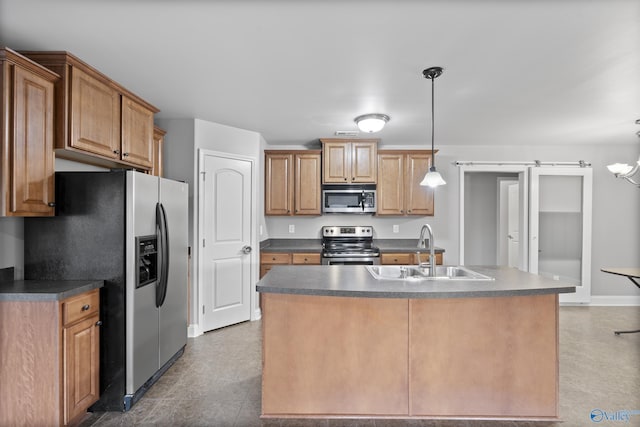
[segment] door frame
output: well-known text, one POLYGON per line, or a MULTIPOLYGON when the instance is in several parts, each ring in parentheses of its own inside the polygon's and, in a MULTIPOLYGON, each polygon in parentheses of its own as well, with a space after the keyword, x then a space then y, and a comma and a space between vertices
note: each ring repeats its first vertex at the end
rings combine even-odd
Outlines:
POLYGON ((233 160, 248 161, 251 165, 252 180, 251 185, 251 200, 253 201, 250 216, 250 244, 253 249, 250 255, 250 321, 259 320, 261 317, 258 296, 255 285, 258 275, 258 245, 257 228, 258 182, 256 166, 258 161, 255 158, 238 154, 228 153, 199 148, 198 153, 197 180, 198 184, 198 221, 197 238, 194 244, 197 251, 198 272, 197 287, 198 293, 196 306, 198 311, 196 316, 199 331, 198 335, 203 334, 203 316, 204 302, 201 297, 204 295, 203 272, 204 264, 203 260, 204 252, 202 247, 204 224, 204 204, 205 190, 202 182, 204 171, 204 160, 206 156, 213 156, 233 160))
MULTIPOLYGON (((529 194, 529 166, 521 164, 498 164, 492 165, 480 164, 476 165, 472 164, 459 164, 459 214, 459 264, 464 265, 465 230, 464 226, 465 216, 465 173, 483 172, 496 173, 518 173, 519 191, 520 242, 528 241, 529 217, 529 208, 528 204, 529 194)), ((521 243, 520 248, 519 270, 528 271, 529 265, 528 245, 521 243)))

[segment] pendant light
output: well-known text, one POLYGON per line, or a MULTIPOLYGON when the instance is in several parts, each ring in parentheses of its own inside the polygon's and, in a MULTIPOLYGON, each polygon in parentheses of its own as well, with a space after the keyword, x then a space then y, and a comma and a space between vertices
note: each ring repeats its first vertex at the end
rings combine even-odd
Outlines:
POLYGON ((434 137, 434 80, 441 75, 443 71, 443 67, 433 67, 423 70, 423 76, 428 79, 430 79, 432 84, 431 110, 431 150, 432 156, 431 160, 432 164, 428 172, 420 183, 421 186, 435 187, 446 184, 440 173, 436 171, 435 162, 434 137))
MULTIPOLYGON (((640 188, 640 181, 634 181, 633 176, 640 172, 640 157, 635 166, 633 165, 617 163, 613 164, 607 166, 607 168, 615 177, 624 179, 628 182, 640 188)), ((640 119, 635 121, 636 124, 640 124, 640 119)), ((640 131, 636 133, 640 138, 640 131)))

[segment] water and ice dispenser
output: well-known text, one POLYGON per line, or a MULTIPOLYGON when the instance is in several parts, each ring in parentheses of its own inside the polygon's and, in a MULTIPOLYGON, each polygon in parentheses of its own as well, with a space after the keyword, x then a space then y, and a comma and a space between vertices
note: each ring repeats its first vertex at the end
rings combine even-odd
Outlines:
POLYGON ((156 235, 151 235, 149 236, 142 236, 136 237, 137 252, 136 257, 136 269, 138 273, 136 280, 136 288, 138 288, 157 281, 158 249, 156 235))

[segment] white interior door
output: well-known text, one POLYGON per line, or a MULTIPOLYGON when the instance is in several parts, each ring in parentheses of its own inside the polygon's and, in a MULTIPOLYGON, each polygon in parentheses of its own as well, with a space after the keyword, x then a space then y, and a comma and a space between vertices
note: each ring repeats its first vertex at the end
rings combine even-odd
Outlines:
POLYGON ((592 170, 588 168, 536 167, 531 169, 530 236, 530 272, 576 285, 576 292, 571 294, 560 294, 560 303, 590 303, 591 281, 591 221, 592 199, 592 170))
POLYGON ((519 268, 519 184, 517 179, 504 178, 498 177, 498 189, 497 242, 497 265, 519 268))
POLYGON ((519 227, 519 187, 517 182, 509 185, 507 192, 507 220, 508 258, 507 263, 509 267, 518 267, 519 263, 520 243, 519 234, 520 236, 519 227))
POLYGON ((251 259, 252 183, 253 163, 249 160, 214 154, 204 154, 201 158, 201 193, 202 212, 201 228, 202 273, 200 279, 203 293, 202 298, 203 330, 206 331, 249 320, 251 309, 251 259))

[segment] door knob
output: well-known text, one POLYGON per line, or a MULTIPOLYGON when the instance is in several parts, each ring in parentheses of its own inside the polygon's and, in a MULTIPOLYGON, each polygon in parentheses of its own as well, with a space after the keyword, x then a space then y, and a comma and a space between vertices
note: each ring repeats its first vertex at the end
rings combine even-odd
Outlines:
POLYGON ((251 246, 246 245, 241 249, 244 254, 248 254, 251 253, 252 249, 251 246))

